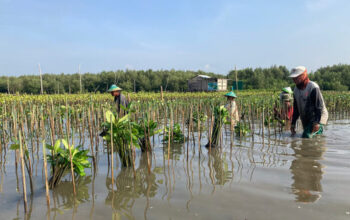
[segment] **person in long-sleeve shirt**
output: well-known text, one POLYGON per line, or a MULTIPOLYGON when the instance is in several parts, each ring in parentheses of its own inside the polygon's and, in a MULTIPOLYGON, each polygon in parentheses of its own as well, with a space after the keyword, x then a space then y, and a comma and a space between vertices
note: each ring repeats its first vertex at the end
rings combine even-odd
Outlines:
POLYGON ((309 80, 306 68, 302 66, 300 66, 293 69, 290 76, 292 78, 296 85, 294 92, 293 114, 291 126, 291 132, 293 136, 296 133, 295 128, 296 122, 300 117, 303 127, 304 131, 302 137, 307 138, 311 138, 318 134, 322 134, 324 125, 326 125, 328 118, 328 113, 322 94, 318 85, 314 82, 309 80))
POLYGON ((129 103, 126 97, 122 94, 121 93, 122 89, 119 87, 113 84, 114 85, 111 85, 108 91, 108 93, 109 91, 114 98, 114 101, 116 105, 116 109, 118 113, 118 114, 122 112, 123 112, 121 106, 124 106, 126 108, 128 107, 129 103))

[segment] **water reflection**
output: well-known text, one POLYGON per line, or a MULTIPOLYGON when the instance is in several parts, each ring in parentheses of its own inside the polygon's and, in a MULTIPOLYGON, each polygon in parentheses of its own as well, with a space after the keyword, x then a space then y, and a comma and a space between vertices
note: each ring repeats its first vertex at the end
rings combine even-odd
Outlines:
POLYGON ((323 155, 325 151, 325 139, 303 139, 300 141, 296 141, 291 143, 291 147, 294 151, 295 158, 292 162, 290 169, 293 177, 292 178, 294 181, 291 186, 292 190, 296 197, 296 201, 299 202, 312 203, 317 201, 321 196, 322 188, 321 181, 323 172, 321 163, 319 161, 323 159, 323 155))
POLYGON ((163 145, 163 147, 164 155, 166 159, 168 158, 172 160, 176 160, 179 161, 183 153, 183 144, 179 143, 172 143, 170 149, 169 153, 168 151, 168 147, 167 145, 163 145))
POLYGON ((147 208, 149 205, 149 199, 155 196, 158 190, 158 186, 155 173, 151 170, 150 174, 148 171, 147 158, 147 154, 142 154, 140 158, 139 166, 134 172, 132 167, 127 168, 123 168, 119 173, 115 180, 116 187, 112 191, 112 181, 110 177, 106 177, 106 186, 108 190, 108 194, 105 200, 105 204, 110 205, 114 211, 113 218, 119 218, 121 215, 129 219, 134 219, 132 209, 136 199, 142 196, 146 198, 147 202, 145 212, 145 217, 146 219, 147 208))
POLYGON ((91 176, 85 176, 83 177, 79 177, 76 181, 76 196, 71 196, 74 194, 73 191, 72 182, 70 181, 66 181, 62 182, 54 189, 53 194, 54 203, 57 204, 65 209, 67 209, 76 208, 79 204, 84 203, 90 201, 89 187, 88 186, 91 182, 91 176))
POLYGON ((226 157, 228 153, 224 152, 221 152, 220 149, 214 148, 213 147, 209 153, 209 169, 213 168, 215 172, 215 176, 214 174, 216 180, 215 184, 218 185, 223 185, 233 179, 233 171, 229 169, 228 161, 226 157))

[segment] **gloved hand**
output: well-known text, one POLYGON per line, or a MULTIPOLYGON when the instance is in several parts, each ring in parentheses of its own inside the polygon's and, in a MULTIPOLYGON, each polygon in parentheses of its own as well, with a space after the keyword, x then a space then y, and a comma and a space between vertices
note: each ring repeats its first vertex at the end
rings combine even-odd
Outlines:
POLYGON ((318 131, 319 131, 320 127, 320 125, 316 123, 316 124, 313 125, 312 133, 314 133, 318 131))

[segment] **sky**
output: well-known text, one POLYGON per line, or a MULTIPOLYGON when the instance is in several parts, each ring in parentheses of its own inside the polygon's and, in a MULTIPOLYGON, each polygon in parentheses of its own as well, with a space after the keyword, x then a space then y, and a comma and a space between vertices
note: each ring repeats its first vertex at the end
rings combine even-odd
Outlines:
POLYGON ((222 74, 226 74, 233 69, 264 67, 275 65, 284 65, 290 68, 303 64, 310 70, 315 70, 319 67, 341 63, 350 64, 350 0, 189 0, 178 0, 174 1, 158 0, 64 0, 57 1, 47 0, 0 0, 0 75, 15 76, 19 75, 38 74, 39 62, 44 73, 76 73, 80 64, 81 72, 97 72, 121 69, 155 69, 200 70, 222 74))

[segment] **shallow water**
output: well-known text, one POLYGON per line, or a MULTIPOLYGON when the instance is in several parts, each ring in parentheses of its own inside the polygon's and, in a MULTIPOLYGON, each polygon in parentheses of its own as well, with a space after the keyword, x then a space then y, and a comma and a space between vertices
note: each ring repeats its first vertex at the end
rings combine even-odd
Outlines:
MULTIPOLYGON (((324 136, 309 140, 297 137, 291 138, 289 132, 263 139, 258 135, 241 140, 236 138, 231 146, 229 137, 223 140, 223 146, 210 152, 204 147, 207 139, 204 135, 200 154, 198 145, 189 144, 187 158, 187 145, 172 145, 168 161, 167 146, 157 145, 151 157, 152 166, 149 174, 146 154, 137 153, 135 171, 131 168, 122 169, 116 165, 114 169, 115 184, 112 186, 111 174, 108 170, 107 154, 100 149, 98 156, 98 163, 96 175, 91 170, 87 170, 87 176, 77 180, 77 194, 75 198, 70 180, 61 183, 55 190, 51 191, 51 210, 47 209, 43 176, 41 163, 34 163, 35 185, 35 194, 31 197, 28 189, 28 216, 24 215, 23 199, 20 172, 17 181, 14 163, 14 153, 10 151, 2 158, 0 175, 0 219, 127 219, 298 219, 350 219, 350 176, 349 172, 350 164, 350 120, 345 120, 329 121, 324 136)), ((156 143, 160 143, 157 136, 156 143)))

